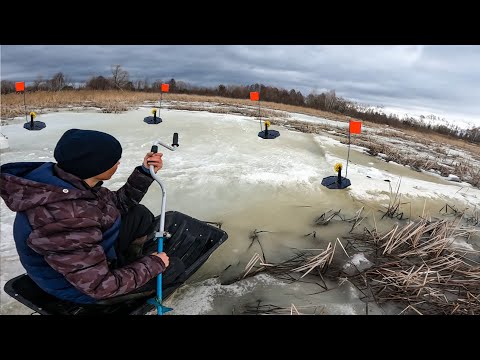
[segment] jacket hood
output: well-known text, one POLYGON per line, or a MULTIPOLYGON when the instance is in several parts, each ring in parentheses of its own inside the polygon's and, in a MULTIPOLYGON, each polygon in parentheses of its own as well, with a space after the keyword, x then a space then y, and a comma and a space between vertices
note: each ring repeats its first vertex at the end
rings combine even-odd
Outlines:
POLYGON ((3 199, 10 210, 17 212, 24 211, 39 206, 60 201, 82 198, 96 198, 88 189, 80 189, 76 187, 71 183, 57 176, 55 169, 55 163, 49 162, 18 162, 5 164, 0 167, 0 195, 3 199))

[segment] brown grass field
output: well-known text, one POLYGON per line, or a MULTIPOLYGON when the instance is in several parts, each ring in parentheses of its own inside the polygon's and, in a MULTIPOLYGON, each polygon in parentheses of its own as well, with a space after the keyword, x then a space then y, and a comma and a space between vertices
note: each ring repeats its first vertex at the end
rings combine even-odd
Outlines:
MULTIPOLYGON (((44 92, 27 93, 26 97, 27 111, 37 111, 41 114, 42 110, 48 109, 63 108, 70 106, 82 106, 97 107, 103 110, 124 111, 130 107, 142 105, 145 102, 158 102, 160 98, 160 93, 151 93, 120 91, 111 90, 107 91, 80 90, 78 91, 44 92)), ((255 106, 257 105, 248 99, 237 99, 209 96, 178 94, 163 94, 163 100, 168 101, 193 102, 208 102, 217 103, 220 105, 232 105, 255 106)), ((7 119, 25 114, 23 94, 13 94, 1 95, 1 119, 7 119)), ((346 121, 348 117, 318 110, 268 102, 261 102, 261 107, 276 110, 290 112, 299 112, 310 115, 323 117, 334 120, 346 121)))
MULTIPOLYGON (((84 90, 73 90, 56 92, 42 91, 26 94, 27 112, 34 111, 38 114, 52 110, 73 107, 92 107, 99 108, 102 112, 114 113, 126 111, 133 107, 143 105, 147 102, 158 102, 160 98, 160 93, 150 93, 110 90, 106 91, 84 90)), ((169 108, 184 110, 205 110, 203 107, 185 103, 205 102, 218 104, 218 106, 208 110, 213 112, 228 113, 239 113, 243 115, 255 117, 259 113, 253 108, 243 108, 233 109, 224 107, 229 106, 240 105, 244 107, 254 107, 258 104, 246 99, 236 99, 213 96, 168 93, 163 95, 163 100, 179 102, 171 104, 169 108)), ((288 114, 271 111, 267 109, 285 112, 295 112, 313 116, 322 117, 327 119, 346 122, 350 118, 346 116, 309 108, 269 102, 261 102, 261 115, 269 117, 281 115, 288 119, 288 114)), ((409 129, 401 129, 405 136, 414 137, 420 142, 426 142, 449 145, 465 150, 480 158, 480 147, 461 140, 433 133, 425 133, 409 129)), ((1 119, 6 120, 25 115, 24 98, 22 94, 10 93, 12 94, 1 95, 1 119)), ((364 121, 367 126, 374 128, 386 128, 380 124, 364 121)), ((396 132, 394 137, 402 137, 402 133, 396 132)))

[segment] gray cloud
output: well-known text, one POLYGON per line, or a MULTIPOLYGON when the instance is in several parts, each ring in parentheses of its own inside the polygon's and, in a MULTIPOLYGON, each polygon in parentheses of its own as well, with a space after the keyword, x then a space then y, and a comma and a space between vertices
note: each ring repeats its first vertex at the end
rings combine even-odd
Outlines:
POLYGON ((334 89, 339 96, 365 103, 399 109, 406 113, 438 113, 450 119, 461 118, 480 124, 480 112, 477 103, 480 98, 480 89, 477 85, 480 81, 480 46, 381 46, 255 45, 170 46, 148 45, 95 45, 15 46, 1 46, 1 79, 32 82, 40 75, 47 78, 60 71, 76 82, 82 82, 94 75, 109 76, 111 64, 121 64, 129 73, 132 79, 166 80, 173 78, 196 85, 215 86, 221 84, 249 84, 258 83, 301 91, 305 96, 314 91, 318 92, 334 89))

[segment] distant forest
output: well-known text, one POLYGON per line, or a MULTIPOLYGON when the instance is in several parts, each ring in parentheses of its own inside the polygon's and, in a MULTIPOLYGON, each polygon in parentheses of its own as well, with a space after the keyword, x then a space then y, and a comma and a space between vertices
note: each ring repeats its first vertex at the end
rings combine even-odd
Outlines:
MULTIPOLYGON (((300 91, 283 89, 262 84, 240 85, 220 85, 213 87, 195 86, 182 81, 177 81, 173 78, 167 81, 157 80, 150 83, 148 79, 131 81, 128 72, 119 65, 111 65, 111 77, 94 76, 83 83, 75 85, 70 78, 61 72, 57 73, 50 80, 39 77, 30 85, 26 86, 26 90, 31 92, 40 91, 80 90, 84 89, 95 90, 110 90, 115 89, 127 91, 154 92, 160 92, 160 85, 167 82, 170 86, 168 92, 182 94, 192 94, 243 99, 249 99, 250 91, 259 91, 261 101, 285 104, 311 108, 343 115, 358 119, 403 129, 408 128, 426 132, 433 132, 448 136, 462 139, 471 142, 480 143, 480 126, 465 130, 452 125, 428 125, 412 117, 405 116, 401 118, 394 114, 386 114, 382 112, 381 107, 374 107, 359 103, 337 96, 334 90, 318 94, 314 93, 304 96, 300 91)), ((15 81, 1 80, 1 94, 15 93, 15 81)), ((426 115, 425 119, 446 121, 433 115, 426 115)))

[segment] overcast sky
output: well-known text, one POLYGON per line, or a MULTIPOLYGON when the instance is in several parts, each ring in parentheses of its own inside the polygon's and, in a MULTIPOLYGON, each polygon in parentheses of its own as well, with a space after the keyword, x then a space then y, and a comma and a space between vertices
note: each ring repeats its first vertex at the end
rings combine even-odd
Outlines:
POLYGON ((30 46, 24 45, 1 45, 1 80, 25 81, 31 82, 40 75, 47 78, 60 71, 76 82, 82 82, 94 75, 110 76, 111 64, 119 64, 130 73, 130 79, 168 80, 172 78, 196 85, 210 86, 234 84, 244 85, 257 83, 301 91, 305 96, 314 91, 319 93, 333 88, 338 96, 370 105, 383 105, 387 111, 403 116, 406 112, 411 115, 434 114, 444 117, 452 123, 464 120, 480 126, 480 46, 432 46, 410 45, 403 46, 291 45, 164 45, 67 45, 30 46))

